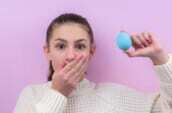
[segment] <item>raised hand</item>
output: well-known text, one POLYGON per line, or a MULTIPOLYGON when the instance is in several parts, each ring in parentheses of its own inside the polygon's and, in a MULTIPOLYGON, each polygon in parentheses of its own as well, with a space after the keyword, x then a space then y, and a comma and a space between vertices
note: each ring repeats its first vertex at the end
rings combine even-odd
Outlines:
POLYGON ((131 57, 148 57, 152 60, 155 65, 158 64, 162 64, 168 61, 168 55, 166 51, 165 53, 165 51, 161 46, 153 34, 144 32, 145 33, 131 35, 132 40, 133 44, 133 46, 134 49, 130 50, 132 49, 130 49, 126 51, 125 51, 128 56, 131 57))
POLYGON ((80 56, 78 57, 69 63, 63 68, 58 72, 56 71, 54 72, 52 80, 52 88, 60 92, 65 96, 67 96, 75 89, 77 85, 83 77, 86 70, 88 59, 88 57, 80 56))

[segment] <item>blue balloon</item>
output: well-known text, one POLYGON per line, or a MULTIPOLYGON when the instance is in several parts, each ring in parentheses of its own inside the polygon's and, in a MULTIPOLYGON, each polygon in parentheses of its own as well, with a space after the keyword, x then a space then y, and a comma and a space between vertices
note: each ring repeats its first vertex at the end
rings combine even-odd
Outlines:
POLYGON ((124 50, 128 50, 132 45, 132 41, 130 35, 126 32, 122 32, 124 31, 120 32, 117 36, 116 41, 116 43, 120 49, 124 50))

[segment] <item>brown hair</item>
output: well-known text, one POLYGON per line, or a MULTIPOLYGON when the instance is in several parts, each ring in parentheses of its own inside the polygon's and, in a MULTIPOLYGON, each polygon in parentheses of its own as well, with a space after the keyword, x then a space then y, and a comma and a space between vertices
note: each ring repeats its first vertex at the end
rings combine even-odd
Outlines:
MULTIPOLYGON (((51 39, 54 28, 58 26, 59 25, 61 25, 67 23, 74 23, 82 25, 88 33, 90 37, 90 41, 92 45, 94 43, 93 32, 91 27, 87 20, 88 19, 86 19, 83 17, 77 14, 71 13, 64 13, 66 14, 62 14, 54 19, 50 24, 48 27, 46 35, 46 43, 49 47, 50 38, 51 39)), ((52 62, 50 60, 49 66, 49 70, 48 81, 51 81, 52 79, 52 78, 54 71, 52 66, 52 62)))

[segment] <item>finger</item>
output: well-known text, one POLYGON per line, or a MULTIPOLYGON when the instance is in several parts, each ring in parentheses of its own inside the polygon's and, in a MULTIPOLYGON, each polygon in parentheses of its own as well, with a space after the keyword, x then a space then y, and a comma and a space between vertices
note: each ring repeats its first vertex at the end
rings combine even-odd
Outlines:
POLYGON ((136 50, 127 50, 126 53, 129 57, 134 57, 139 56, 139 51, 138 53, 139 49, 138 51, 136 50))
POLYGON ((149 46, 149 44, 147 40, 147 37, 143 34, 145 33, 141 33, 140 38, 139 38, 141 42, 145 47, 149 46))
POLYGON ((147 34, 149 38, 152 42, 153 43, 157 43, 157 39, 155 39, 155 35, 152 33, 148 32, 147 34))
POLYGON ((79 71, 79 70, 85 63, 87 59, 87 57, 84 58, 77 64, 75 69, 73 70, 79 71))
POLYGON ((77 74, 78 69, 79 71, 80 66, 84 64, 84 62, 85 58, 81 58, 81 60, 74 66, 73 67, 69 72, 68 70, 67 76, 71 76, 75 75, 76 72, 77 74))
POLYGON ((77 77, 83 75, 87 68, 88 60, 88 58, 86 58, 86 61, 85 59, 83 66, 82 64, 78 71, 78 76, 75 77, 77 77))
POLYGON ((150 44, 152 43, 152 41, 148 33, 149 32, 143 32, 142 34, 144 38, 145 36, 146 41, 150 44))
POLYGON ((74 80, 77 80, 75 81, 80 80, 80 78, 82 78, 85 74, 87 67, 88 62, 88 58, 87 58, 84 63, 80 68, 75 76, 73 76, 74 80))
POLYGON ((78 83, 82 77, 79 76, 84 76, 80 74, 80 68, 82 68, 82 67, 84 64, 82 64, 81 62, 84 62, 85 59, 83 58, 82 60, 84 61, 81 61, 77 64, 77 66, 74 67, 72 70, 68 72, 66 75, 67 78, 69 78, 69 79, 72 83, 78 83), (81 65, 79 66, 79 65, 81 65), (77 67, 78 66, 78 67, 77 67))
POLYGON ((141 46, 133 42, 132 45, 132 46, 135 50, 139 50, 137 49, 143 48, 141 46))
POLYGON ((133 47, 136 51, 137 50, 141 48, 143 48, 133 43, 133 47))
POLYGON ((66 65, 63 69, 63 71, 67 73, 69 71, 82 59, 82 56, 78 56, 78 57, 66 65))
POLYGON ((133 45, 137 45, 135 46, 143 48, 144 47, 139 39, 139 36, 137 35, 132 35, 131 38, 133 42, 133 45))

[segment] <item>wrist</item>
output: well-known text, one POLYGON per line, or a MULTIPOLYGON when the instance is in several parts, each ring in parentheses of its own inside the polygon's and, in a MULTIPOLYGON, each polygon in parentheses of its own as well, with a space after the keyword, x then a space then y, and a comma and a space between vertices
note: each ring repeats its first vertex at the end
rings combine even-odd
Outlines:
POLYGON ((160 65, 164 64, 169 60, 169 56, 168 53, 163 50, 160 51, 156 54, 150 57, 150 58, 152 61, 154 65, 160 65))

